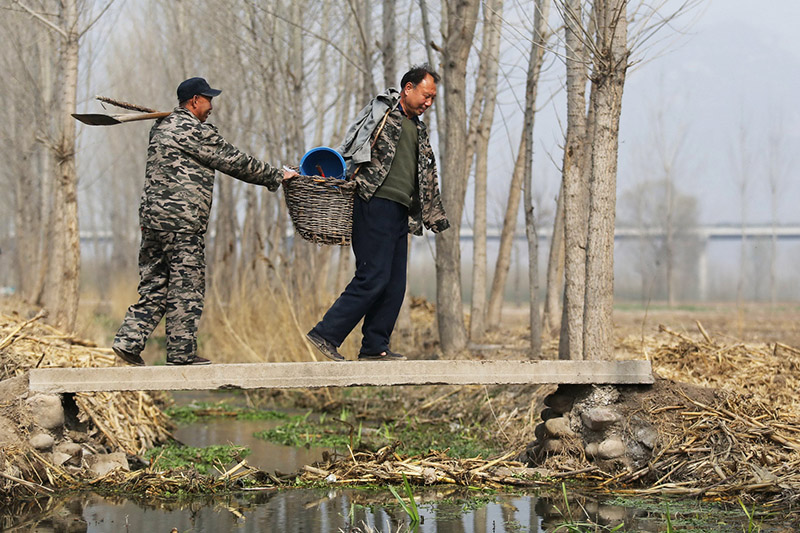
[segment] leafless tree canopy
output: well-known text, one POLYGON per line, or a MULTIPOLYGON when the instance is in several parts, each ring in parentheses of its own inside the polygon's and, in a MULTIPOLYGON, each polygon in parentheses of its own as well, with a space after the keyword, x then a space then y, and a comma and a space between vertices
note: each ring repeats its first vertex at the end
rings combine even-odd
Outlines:
MULTIPOLYGON (((558 209, 564 253, 554 253, 554 272, 566 272, 564 340, 570 357, 602 357, 607 350, 606 326, 613 285, 608 279, 615 220, 617 136, 625 74, 639 52, 656 48, 676 16, 697 2, 688 1, 675 8, 617 0, 561 0, 528 2, 411 0, 375 2, 364 0, 233 0, 225 3, 148 0, 132 3, 37 0, 1 0, 0 28, 6 45, 0 51, 0 88, 7 104, 0 182, 7 194, 0 195, 0 263, 5 273, 0 284, 13 286, 24 299, 52 307, 66 326, 74 327, 79 284, 107 299, 117 285, 135 280, 138 198, 142 187, 148 124, 135 123, 107 128, 77 127, 69 113, 102 111, 96 93, 166 111, 177 105, 174 90, 185 77, 202 76, 224 91, 215 101, 212 119, 231 143, 274 164, 296 165, 305 150, 318 145, 336 146, 356 112, 384 85, 397 85, 406 67, 429 60, 442 75, 437 105, 425 118, 434 132, 444 200, 453 228, 436 237, 437 318, 442 351, 457 354, 499 323, 513 238, 523 198, 530 244, 537 243, 534 162, 546 155, 537 153, 534 119, 544 97, 538 91, 540 72, 565 81, 568 94, 563 157, 547 156, 562 161, 564 206, 558 209), (470 328, 463 315, 460 229, 474 217, 475 240, 470 328), (492 198, 501 198, 505 216, 498 256, 487 257, 486 235, 492 198), (500 156, 491 147, 505 139, 517 161, 513 177, 491 172, 500 156), (84 235, 83 246, 78 245, 79 222, 84 235), (495 113, 503 104, 514 112, 495 113), (466 200, 474 178, 474 198, 466 200)), ((264 290, 292 302, 296 308, 320 309, 340 290, 349 268, 349 250, 312 246, 293 237, 282 196, 220 176, 217 183, 208 246, 212 307, 223 310, 264 290)), ((533 354, 538 350, 538 305, 532 305, 533 354)), ((550 293, 560 295, 564 277, 552 275, 550 293)), ((551 332, 559 312, 548 311, 551 332)), ((534 252, 530 268, 538 268, 534 252)))

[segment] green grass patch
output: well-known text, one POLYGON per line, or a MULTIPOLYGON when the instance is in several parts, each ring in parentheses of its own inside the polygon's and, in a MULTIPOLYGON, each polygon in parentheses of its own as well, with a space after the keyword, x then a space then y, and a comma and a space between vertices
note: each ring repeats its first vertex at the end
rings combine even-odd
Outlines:
POLYGON ((502 449, 494 443, 483 441, 477 428, 440 424, 419 423, 413 420, 403 420, 374 427, 363 421, 347 421, 351 416, 346 410, 338 417, 327 417, 323 415, 316 419, 311 417, 311 412, 298 416, 291 417, 287 423, 255 434, 257 438, 284 445, 297 447, 306 446, 320 447, 365 449, 375 451, 387 445, 400 441, 399 450, 408 455, 424 454, 432 450, 442 451, 449 448, 449 456, 456 458, 471 458, 479 456, 486 458, 501 453, 502 449))
POLYGON ((226 405, 225 402, 212 403, 206 402, 196 402, 187 406, 171 407, 165 410, 166 414, 175 422, 179 424, 190 424, 210 419, 229 418, 241 420, 278 420, 287 419, 288 415, 276 411, 237 407, 226 405))
POLYGON ((217 473, 216 467, 223 469, 231 463, 239 461, 251 453, 249 448, 229 445, 219 445, 204 447, 181 446, 173 443, 153 448, 145 452, 144 457, 150 461, 159 470, 166 470, 184 467, 192 467, 205 476, 217 473))

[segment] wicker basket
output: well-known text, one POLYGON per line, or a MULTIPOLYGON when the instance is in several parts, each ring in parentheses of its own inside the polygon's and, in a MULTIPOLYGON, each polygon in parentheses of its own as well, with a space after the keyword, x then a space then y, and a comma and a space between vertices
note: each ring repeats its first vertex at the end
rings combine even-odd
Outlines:
POLYGON ((353 202, 356 186, 356 182, 333 178, 326 178, 318 176, 304 176, 300 175, 283 182, 284 195, 292 222, 297 232, 305 239, 314 243, 347 246, 351 244, 353 202))

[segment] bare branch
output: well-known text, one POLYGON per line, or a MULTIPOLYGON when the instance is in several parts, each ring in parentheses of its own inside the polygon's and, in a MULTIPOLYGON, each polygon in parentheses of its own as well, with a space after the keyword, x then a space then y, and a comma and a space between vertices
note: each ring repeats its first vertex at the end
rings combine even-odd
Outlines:
POLYGON ((68 36, 66 31, 48 20, 43 16, 39 13, 36 12, 26 5, 19 0, 12 0, 19 6, 33 17, 41 22, 48 27, 60 34, 62 37, 67 38, 68 36))
POLYGON ((352 60, 347 53, 340 48, 331 40, 315 32, 309 30, 305 27, 294 22, 268 9, 261 7, 257 3, 253 2, 250 4, 257 9, 288 24, 301 29, 305 33, 325 43, 330 46, 340 54, 347 62, 353 66, 360 72, 364 74, 369 74, 363 67, 352 60))
POLYGON ((94 26, 94 25, 108 10, 115 1, 116 0, 109 0, 107 4, 101 9, 97 16, 88 23, 84 29, 79 32, 78 37, 81 37, 94 26))

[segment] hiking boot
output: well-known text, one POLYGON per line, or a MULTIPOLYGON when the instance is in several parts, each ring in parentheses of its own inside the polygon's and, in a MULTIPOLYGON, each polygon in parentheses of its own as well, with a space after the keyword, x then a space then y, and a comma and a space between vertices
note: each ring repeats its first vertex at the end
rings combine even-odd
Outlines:
POLYGON ((128 364, 136 366, 144 366, 145 363, 139 354, 135 354, 114 346, 112 349, 115 354, 128 364))
POLYGON ((382 352, 377 354, 369 354, 361 352, 358 356, 358 361, 398 361, 407 360, 407 358, 403 355, 392 351, 387 349, 382 352))
POLYGON ((322 337, 312 330, 307 333, 306 337, 323 355, 332 360, 338 362, 345 361, 345 358, 338 352, 337 347, 327 340, 322 337))
POLYGON ((168 360, 166 363, 167 366, 177 366, 192 365, 196 366, 201 365, 210 365, 212 362, 208 359, 198 356, 193 357, 195 358, 184 360, 168 360))

